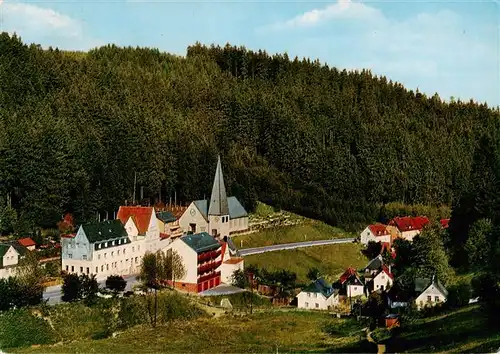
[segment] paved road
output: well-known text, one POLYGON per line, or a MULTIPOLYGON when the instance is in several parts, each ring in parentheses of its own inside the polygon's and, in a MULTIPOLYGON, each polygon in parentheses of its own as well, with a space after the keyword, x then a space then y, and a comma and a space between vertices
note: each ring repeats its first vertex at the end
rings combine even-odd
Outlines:
POLYGON ((238 250, 242 256, 245 256, 267 252, 275 251, 292 249, 315 246, 337 244, 350 243, 354 241, 354 238, 343 238, 341 239, 336 239, 322 240, 301 242, 295 243, 291 243, 276 245, 262 247, 243 249, 238 250))
MULTIPOLYGON (((61 285, 52 286, 47 288, 44 293, 43 296, 44 299, 48 300, 48 304, 51 305, 61 303, 61 285)), ((134 285, 140 283, 136 280, 135 275, 130 275, 128 276, 124 276, 124 278, 127 282, 126 286, 125 291, 131 291, 134 285)), ((99 287, 105 287, 105 279, 98 281, 99 287)))

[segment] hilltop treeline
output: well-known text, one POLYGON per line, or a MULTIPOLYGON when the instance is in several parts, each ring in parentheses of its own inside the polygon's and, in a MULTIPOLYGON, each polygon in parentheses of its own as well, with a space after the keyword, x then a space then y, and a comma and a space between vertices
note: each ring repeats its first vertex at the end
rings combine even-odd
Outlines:
POLYGON ((0 37, 0 184, 2 231, 54 225, 65 211, 73 212, 78 223, 96 218, 98 212, 112 214, 125 200, 132 202, 135 172, 137 177, 136 200, 165 201, 176 194, 178 201, 187 202, 209 195, 217 156, 221 155, 228 190, 251 209, 257 200, 345 227, 352 227, 378 217, 378 205, 390 202, 410 204, 448 205, 468 186, 474 154, 484 133, 498 130, 498 112, 473 102, 444 103, 438 96, 428 97, 382 77, 376 77, 368 71, 347 72, 306 60, 290 59, 285 55, 270 55, 234 47, 208 47, 197 44, 188 48, 186 58, 178 57, 151 49, 108 46, 81 53, 45 50, 3 33, 0 37))

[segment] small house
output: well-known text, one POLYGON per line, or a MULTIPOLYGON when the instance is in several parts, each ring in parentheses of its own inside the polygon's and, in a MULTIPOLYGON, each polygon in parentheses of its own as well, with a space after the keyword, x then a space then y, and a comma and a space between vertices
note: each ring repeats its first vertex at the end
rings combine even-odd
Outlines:
POLYGON ((417 236, 426 225, 429 224, 429 219, 424 216, 411 217, 407 216, 405 217, 396 217, 391 220, 388 224, 387 228, 389 232, 393 235, 393 238, 399 237, 407 240, 412 241, 415 236, 417 236))
POLYGON ((393 274, 392 274, 387 266, 382 265, 376 274, 366 282, 367 288, 370 293, 374 291, 384 291, 388 290, 392 286, 394 278, 393 274))
POLYGON ((335 289, 324 280, 320 278, 312 283, 301 291, 297 296, 297 307, 303 309, 330 310, 339 303, 339 294, 338 289, 335 289))
POLYGON ((352 297, 361 296, 364 294, 364 284, 357 272, 353 267, 349 267, 341 276, 335 285, 335 287, 339 289, 340 296, 352 297))
POLYGON ((387 230, 387 226, 382 224, 376 223, 378 224, 373 224, 368 226, 361 232, 360 237, 360 242, 366 245, 371 241, 385 243, 391 243, 391 233, 387 230))
POLYGON ((415 278, 415 292, 418 294, 415 300, 418 309, 428 306, 434 306, 446 302, 448 294, 447 290, 437 278, 434 275, 431 279, 425 278, 415 278))
POLYGON ((20 245, 24 247, 28 250, 30 251, 34 251, 36 247, 36 243, 29 237, 25 238, 22 238, 16 241, 20 244, 20 245))

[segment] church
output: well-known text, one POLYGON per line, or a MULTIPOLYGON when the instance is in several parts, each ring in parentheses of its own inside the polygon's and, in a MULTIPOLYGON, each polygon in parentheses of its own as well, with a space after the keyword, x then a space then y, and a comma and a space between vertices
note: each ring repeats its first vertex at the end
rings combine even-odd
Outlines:
POLYGON ((193 234, 204 232, 208 233, 219 240, 237 233, 248 230, 248 213, 235 196, 227 197, 223 176, 220 157, 219 155, 215 174, 214 181, 210 200, 197 200, 192 202, 179 219, 179 224, 184 233, 193 234))

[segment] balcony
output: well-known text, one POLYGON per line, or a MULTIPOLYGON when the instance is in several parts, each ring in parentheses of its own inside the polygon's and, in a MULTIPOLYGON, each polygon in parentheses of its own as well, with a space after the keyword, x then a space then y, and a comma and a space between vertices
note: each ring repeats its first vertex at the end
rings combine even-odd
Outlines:
POLYGON ((217 258, 221 253, 220 249, 216 251, 214 251, 206 252, 199 255, 198 256, 198 262, 205 261, 213 258, 217 258))
POLYGON ((218 268, 221 264, 223 262, 219 261, 216 261, 218 262, 212 262, 202 265, 198 267, 198 274, 201 274, 208 271, 218 268))
POLYGON ((217 272, 202 276, 203 277, 198 278, 198 283, 202 283, 203 282, 214 278, 221 275, 221 271, 217 272))

